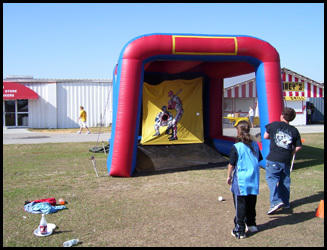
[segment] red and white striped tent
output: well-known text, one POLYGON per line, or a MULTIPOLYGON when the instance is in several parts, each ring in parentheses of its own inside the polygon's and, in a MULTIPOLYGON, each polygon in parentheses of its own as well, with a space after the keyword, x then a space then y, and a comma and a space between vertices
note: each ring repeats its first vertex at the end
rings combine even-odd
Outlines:
POLYGON ((229 87, 224 90, 224 97, 227 98, 248 98, 255 97, 256 99, 257 95, 255 79, 251 79, 251 80, 246 81, 233 86, 229 87))
MULTIPOLYGON (((297 112, 296 118, 292 122, 293 125, 304 125, 307 123, 306 110, 306 106, 307 98, 324 98, 324 85, 301 75, 286 68, 282 68, 281 71, 282 86, 284 99, 284 106, 291 107, 297 112)), ((249 106, 256 107, 255 112, 255 116, 259 116, 259 111, 257 105, 257 99, 256 80, 254 78, 249 80, 239 83, 225 89, 224 92, 224 115, 233 114, 237 113, 241 116, 246 116, 248 112, 249 106)), ((228 123, 228 120, 223 122, 228 123)))
POLYGON ((292 100, 292 98, 286 98, 289 97, 296 97, 301 96, 307 98, 315 98, 324 97, 324 86, 321 84, 299 74, 285 68, 283 68, 282 71, 282 81, 284 84, 287 83, 299 83, 298 87, 299 86, 303 85, 303 89, 298 89, 294 91, 284 89, 283 93, 284 99, 292 100))
MULTIPOLYGON (((304 100, 305 98, 316 97, 324 97, 324 86, 321 84, 301 75, 290 70, 282 67, 281 72, 282 81, 284 85, 283 88, 283 95, 285 100, 304 100)), ((256 84, 255 79, 251 79, 246 81, 227 88, 224 91, 224 98, 257 98, 256 84)))

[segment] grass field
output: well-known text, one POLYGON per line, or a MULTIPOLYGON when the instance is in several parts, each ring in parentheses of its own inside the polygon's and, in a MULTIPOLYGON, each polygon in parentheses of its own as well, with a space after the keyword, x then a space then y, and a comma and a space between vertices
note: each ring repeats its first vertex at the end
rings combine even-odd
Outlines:
POLYGON ((230 246, 257 247, 286 246, 295 247, 324 246, 324 219, 314 216, 320 200, 324 199, 324 133, 303 135, 305 142, 302 150, 297 154, 293 172, 291 174, 291 209, 279 212, 270 216, 266 215, 269 205, 269 194, 265 179, 265 172, 261 169, 260 186, 256 210, 259 233, 249 234, 246 239, 238 240, 230 236, 235 212, 229 187, 226 183, 226 167, 173 172, 125 178, 111 177, 107 175, 106 162, 107 156, 102 153, 93 154, 88 151, 95 143, 59 143, 20 145, 3 145, 3 247, 13 246, 58 247, 66 240, 77 238, 82 242, 78 246, 84 247, 93 246, 131 247, 156 246, 179 246, 183 247, 196 246, 202 247, 211 246, 230 246), (25 212, 23 208, 25 200, 41 199, 50 197, 63 198, 68 202, 67 209, 46 216, 48 223, 54 223, 58 227, 53 234, 47 237, 37 237, 32 233, 37 227, 41 218, 40 214, 32 214, 25 212), (94 154, 99 177, 96 177, 90 158, 94 154), (227 200, 223 202, 216 201, 219 194, 227 200))

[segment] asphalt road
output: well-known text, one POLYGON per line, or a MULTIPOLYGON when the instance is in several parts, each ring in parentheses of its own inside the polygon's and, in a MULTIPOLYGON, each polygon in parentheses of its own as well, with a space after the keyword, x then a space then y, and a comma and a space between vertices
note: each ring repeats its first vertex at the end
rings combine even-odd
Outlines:
MULTIPOLYGON (((31 132, 26 129, 17 128, 13 129, 9 129, 3 128, 3 144, 29 144, 52 143, 77 142, 97 142, 101 146, 103 141, 106 144, 109 140, 111 135, 109 132, 100 134, 96 133, 87 134, 67 133, 58 133, 52 132, 48 133, 44 132, 31 132)), ((324 124, 313 124, 315 125, 296 126, 301 134, 308 133, 320 133, 324 132, 324 124)), ((236 128, 223 128, 223 135, 228 136, 236 136, 236 128)), ((260 128, 252 128, 250 133, 254 135, 260 132, 260 128)))
POLYGON ((3 129, 3 144, 30 144, 53 143, 76 142, 99 142, 102 146, 102 142, 107 143, 111 137, 110 133, 100 133, 102 134, 94 133, 89 134, 81 133, 83 134, 72 133, 40 132, 32 132, 25 129, 3 129))

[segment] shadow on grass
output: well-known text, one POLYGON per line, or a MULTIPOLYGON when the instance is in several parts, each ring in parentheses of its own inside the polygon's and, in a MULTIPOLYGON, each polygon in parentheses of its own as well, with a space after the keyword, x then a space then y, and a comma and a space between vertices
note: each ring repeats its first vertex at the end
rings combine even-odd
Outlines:
POLYGON ((71 232, 73 231, 71 230, 59 231, 55 230, 54 232, 53 230, 53 234, 59 234, 71 232))
POLYGON ((295 207, 301 206, 301 205, 310 203, 319 202, 319 201, 324 199, 324 192, 321 191, 317 193, 310 196, 306 197, 293 201, 290 203, 291 207, 290 209, 282 209, 281 211, 277 211, 274 215, 271 216, 272 220, 271 220, 266 223, 259 225, 258 226, 259 231, 263 231, 266 230, 285 225, 289 225, 301 223, 305 221, 309 220, 315 217, 316 211, 303 212, 297 213, 292 213, 292 209, 295 207), (285 216, 279 217, 275 217, 281 214, 290 214, 285 216))
POLYGON ((293 170, 301 169, 302 168, 306 168, 317 165, 324 164, 324 149, 309 146, 303 145, 301 150, 296 154, 293 170))
POLYGON ((290 204, 292 208, 300 206, 304 204, 312 203, 317 202, 324 199, 324 193, 325 192, 321 191, 317 193, 308 197, 306 197, 290 202, 290 204))
MULTIPOLYGON (((293 167, 293 171, 303 168, 307 168, 313 166, 324 164, 324 149, 319 148, 305 145, 303 145, 301 150, 296 154, 295 162, 293 167)), ((137 167, 133 174, 133 177, 138 177, 142 176, 155 175, 165 174, 184 171, 195 170, 200 170, 221 167, 227 167, 228 161, 226 158, 226 161, 219 162, 215 163, 201 164, 193 166, 187 166, 175 168, 171 166, 169 169, 155 169, 152 167, 148 169, 140 169, 140 171, 137 167)), ((177 159, 181 161, 186 160, 183 158, 175 155, 174 159, 177 159)), ((147 156, 146 160, 152 164, 149 165, 153 165, 152 159, 147 156)), ((186 161, 184 165, 187 165, 186 161)))
POLYGON ((170 173, 181 172, 188 171, 201 170, 217 168, 227 168, 228 162, 229 161, 224 161, 222 162, 214 163, 210 163, 201 165, 189 166, 176 168, 157 170, 151 170, 135 171, 135 174, 134 172, 133 177, 137 177, 153 175, 169 174, 170 173))

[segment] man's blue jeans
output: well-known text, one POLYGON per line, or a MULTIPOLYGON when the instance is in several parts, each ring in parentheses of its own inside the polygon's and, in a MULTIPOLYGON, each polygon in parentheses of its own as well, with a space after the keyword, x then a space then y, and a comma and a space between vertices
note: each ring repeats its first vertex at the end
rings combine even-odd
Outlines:
POLYGON ((282 202, 286 205, 284 206, 289 206, 290 192, 290 164, 283 163, 266 160, 266 179, 270 192, 270 207, 273 207, 282 202))

